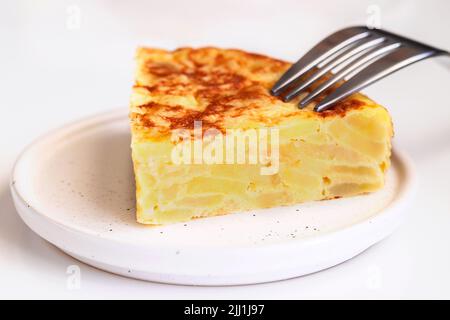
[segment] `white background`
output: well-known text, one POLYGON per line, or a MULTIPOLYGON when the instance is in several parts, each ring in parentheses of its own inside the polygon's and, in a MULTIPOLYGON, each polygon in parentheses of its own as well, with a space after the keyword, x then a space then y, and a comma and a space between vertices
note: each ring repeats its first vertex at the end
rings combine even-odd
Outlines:
POLYGON ((406 150, 414 160, 419 177, 418 193, 411 206, 409 219, 394 235, 352 260, 331 269, 301 278, 259 285, 227 287, 193 287, 158 284, 129 279, 99 271, 67 256, 31 232, 21 221, 14 209, 9 191, 8 181, 13 162, 22 148, 37 136, 68 121, 117 107, 127 107, 132 81, 134 48, 139 45, 167 48, 210 45, 225 47, 235 47, 267 54, 287 60, 295 60, 318 40, 339 28, 355 24, 365 24, 371 13, 379 9, 381 25, 387 29, 450 50, 450 1, 436 1, 298 1, 239 0, 233 1, 49 1, 4 1, 0 2, 0 98, 0 298, 213 298, 254 299, 267 298, 450 298, 450 98, 450 62, 444 58, 421 62, 374 85, 365 91, 375 100, 388 107, 394 119, 396 147, 406 150), (67 267, 75 264, 81 268, 81 288, 75 289, 67 286, 67 267))

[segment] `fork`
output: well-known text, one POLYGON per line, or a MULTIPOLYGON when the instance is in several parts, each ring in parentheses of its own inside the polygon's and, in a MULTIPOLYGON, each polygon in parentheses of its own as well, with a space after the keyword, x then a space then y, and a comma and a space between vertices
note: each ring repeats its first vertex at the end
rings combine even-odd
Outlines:
POLYGON ((320 94, 331 92, 315 105, 314 110, 320 112, 328 109, 335 103, 364 88, 390 74, 415 62, 431 57, 442 55, 450 56, 449 52, 379 29, 372 29, 362 26, 356 26, 340 30, 332 34, 320 42, 309 51, 286 71, 271 89, 271 95, 279 96, 286 102, 307 91, 310 86, 316 84, 315 88, 309 92, 299 103, 300 108, 306 107, 313 99, 318 98, 320 94), (322 77, 332 74, 328 79, 322 77))

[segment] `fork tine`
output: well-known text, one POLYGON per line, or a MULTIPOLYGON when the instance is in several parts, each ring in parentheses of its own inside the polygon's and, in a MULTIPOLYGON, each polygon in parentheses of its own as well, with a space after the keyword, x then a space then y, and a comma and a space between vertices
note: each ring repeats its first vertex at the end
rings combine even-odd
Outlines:
POLYGON ((283 97, 283 101, 287 102, 293 99, 317 80, 334 68, 339 65, 345 65, 353 61, 358 54, 370 48, 375 47, 381 45, 385 38, 377 35, 373 35, 365 38, 358 41, 353 45, 349 46, 347 50, 343 50, 343 52, 316 71, 316 72, 300 83, 294 86, 289 87, 289 93, 283 97))
POLYGON ((336 102, 352 94, 381 79, 386 76, 411 64, 430 57, 446 53, 445 52, 431 49, 425 51, 421 48, 407 46, 403 46, 398 49, 389 53, 380 59, 368 65, 316 105, 315 110, 319 112, 327 109, 336 102))
POLYGON ((329 79, 312 91, 305 97, 300 101, 299 106, 302 108, 307 106, 313 99, 339 81, 343 79, 348 75, 354 71, 362 67, 366 64, 385 55, 389 52, 398 48, 401 44, 398 42, 390 41, 386 41, 382 47, 376 47, 371 49, 362 56, 357 60, 334 75, 329 79))
POLYGON ((326 38, 320 42, 304 55, 301 59, 291 66, 275 84, 271 90, 272 95, 277 96, 289 85, 296 79, 302 75, 322 61, 349 45, 358 40, 367 37, 370 33, 368 28, 364 27, 350 27, 336 32, 326 38))

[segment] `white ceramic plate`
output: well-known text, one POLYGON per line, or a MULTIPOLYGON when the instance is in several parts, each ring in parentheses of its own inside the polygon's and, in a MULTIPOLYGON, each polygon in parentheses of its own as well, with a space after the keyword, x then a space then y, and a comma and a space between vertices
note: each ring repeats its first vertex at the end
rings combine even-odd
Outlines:
POLYGON ((388 173, 386 186, 380 192, 351 198, 316 202, 196 220, 191 222, 164 226, 145 226, 136 224, 134 214, 134 184, 129 144, 130 138, 126 109, 95 116, 66 126, 38 139, 20 155, 13 172, 11 188, 17 210, 24 221, 34 232, 75 258, 98 268, 129 277, 168 283, 202 285, 228 285, 258 283, 297 277, 333 266, 353 257, 392 233, 404 218, 404 207, 411 193, 412 171, 408 160, 396 151, 393 156, 393 164, 388 173))

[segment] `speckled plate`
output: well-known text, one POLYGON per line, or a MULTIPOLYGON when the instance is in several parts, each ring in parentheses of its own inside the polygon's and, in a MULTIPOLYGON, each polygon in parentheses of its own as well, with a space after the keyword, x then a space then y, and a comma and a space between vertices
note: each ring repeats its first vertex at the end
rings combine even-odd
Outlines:
POLYGON ((130 149, 130 139, 126 108, 82 120, 52 132, 34 142, 20 155, 12 174, 11 189, 17 210, 24 221, 34 232, 75 258, 98 268, 129 277, 168 283, 202 285, 230 285, 266 282, 296 277, 331 267, 355 256, 392 233, 404 218, 412 183, 412 172, 410 162, 396 150, 393 156, 393 164, 388 173, 386 186, 380 192, 351 198, 316 202, 196 220, 191 222, 164 226, 145 226, 135 223, 134 186, 130 149))

